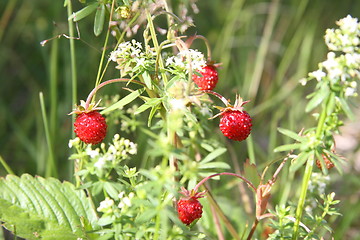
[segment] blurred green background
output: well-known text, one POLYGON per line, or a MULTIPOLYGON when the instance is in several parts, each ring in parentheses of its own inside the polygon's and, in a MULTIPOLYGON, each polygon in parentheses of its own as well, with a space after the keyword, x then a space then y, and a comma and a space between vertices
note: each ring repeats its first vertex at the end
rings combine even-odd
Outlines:
MULTIPOLYGON (((360 0, 315 0, 276 0, 270 1, 248 0, 200 0, 196 2, 199 13, 192 16, 196 27, 187 30, 191 34, 197 33, 207 37, 213 49, 213 60, 223 63, 219 71, 220 80, 216 90, 229 99, 239 92, 245 99, 252 99, 247 108, 254 119, 252 137, 255 143, 256 163, 263 164, 277 157, 271 150, 287 140, 277 133, 276 128, 280 126, 298 131, 304 126, 311 126, 313 119, 303 111, 307 101, 305 97, 313 86, 301 87, 298 83, 299 79, 306 76, 308 72, 317 69, 317 64, 325 59, 327 51, 323 38, 326 28, 335 28, 335 21, 349 14, 355 17, 360 17, 360 0)), ((35 0, 1 0, 0 6, 0 155, 18 175, 25 172, 44 176, 48 175, 47 168, 49 156, 39 98, 39 93, 43 92, 50 135, 52 138, 55 164, 58 176, 62 179, 71 179, 71 163, 68 159, 69 151, 67 144, 72 135, 71 126, 71 117, 67 115, 73 107, 72 97, 69 40, 63 37, 51 41, 43 47, 39 43, 54 36, 68 33, 67 12, 63 1, 35 0)), ((344 128, 344 143, 351 138, 353 142, 350 148, 343 145, 343 154, 349 157, 349 165, 345 167, 346 175, 340 176, 334 171, 331 175, 332 183, 329 191, 335 191, 342 202, 340 211, 343 215, 336 224, 335 239, 360 239, 360 206, 358 202, 360 193, 359 162, 359 127, 344 128)), ((78 99, 84 99, 94 86, 104 38, 104 33, 96 39, 93 34, 93 17, 79 21, 81 40, 75 40, 78 83, 78 99)), ((240 143, 224 142, 232 151, 231 159, 245 159, 246 153, 236 151, 240 143)), ((77 1, 73 1, 74 12, 83 6, 77 1)), ((0 166, 0 175, 4 176, 7 172, 0 166)), ((177 6, 179 1, 172 1, 173 6, 177 6)), ((359 110, 355 111, 359 117, 359 110)))

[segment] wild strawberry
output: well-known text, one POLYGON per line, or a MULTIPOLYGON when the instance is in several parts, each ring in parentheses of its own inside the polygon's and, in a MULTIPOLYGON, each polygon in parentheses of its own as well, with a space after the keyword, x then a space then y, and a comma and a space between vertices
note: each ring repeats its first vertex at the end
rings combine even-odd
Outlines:
POLYGON ((218 81, 218 74, 215 66, 210 64, 208 64, 199 71, 199 73, 203 76, 198 76, 197 74, 193 74, 193 81, 197 84, 201 91, 202 90, 213 90, 215 87, 218 81))
POLYGON ((238 96, 233 107, 228 103, 226 108, 220 108, 221 112, 214 117, 221 115, 220 123, 219 125, 220 129, 224 135, 230 139, 237 141, 242 141, 246 139, 250 135, 252 126, 252 120, 249 114, 245 111, 244 111, 242 106, 248 102, 248 101, 243 102, 241 98, 238 96))
POLYGON ((105 138, 106 134, 107 126, 105 118, 97 111, 92 111, 88 113, 84 112, 78 115, 75 121, 74 126, 74 131, 76 134, 80 139, 82 141, 88 144, 97 144, 101 142, 105 138))
POLYGON ((203 206, 201 204, 198 200, 198 198, 200 198, 204 196, 205 192, 201 192, 189 191, 183 188, 181 193, 185 196, 178 201, 177 205, 177 209, 179 218, 184 224, 189 225, 195 221, 196 220, 201 218, 202 214, 202 210, 203 206))
POLYGON ((74 123, 74 131, 80 140, 88 144, 97 144, 101 142, 106 137, 107 126, 105 118, 96 110, 102 109, 95 106, 99 104, 90 104, 90 106, 86 108, 85 106, 85 102, 82 101, 82 104, 75 109, 71 114, 76 113, 77 115, 76 119, 74 123))
POLYGON ((252 123, 251 124, 252 119, 246 111, 233 110, 229 110, 224 112, 223 111, 219 126, 223 134, 230 139, 237 141, 242 141, 246 139, 249 135, 251 131, 252 123))

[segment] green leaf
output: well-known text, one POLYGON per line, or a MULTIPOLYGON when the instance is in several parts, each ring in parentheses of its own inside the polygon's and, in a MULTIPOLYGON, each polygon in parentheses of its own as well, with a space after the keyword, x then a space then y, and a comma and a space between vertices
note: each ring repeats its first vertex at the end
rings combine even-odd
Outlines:
POLYGON ((224 153, 226 152, 226 148, 219 148, 215 150, 210 153, 202 160, 201 160, 199 164, 201 165, 211 161, 218 157, 224 153))
POLYGON ((153 89, 152 84, 152 80, 148 72, 145 71, 142 75, 144 82, 147 88, 152 89, 153 89))
POLYGON ((200 164, 198 168, 201 169, 220 168, 223 169, 229 169, 230 167, 227 163, 223 162, 209 162, 211 163, 200 164))
POLYGON ((151 99, 146 102, 142 105, 138 107, 138 108, 135 112, 134 114, 138 114, 147 110, 148 108, 155 107, 161 103, 162 99, 163 98, 154 98, 152 99, 151 99))
POLYGON ((99 5, 97 2, 95 2, 93 3, 70 15, 68 20, 73 20, 75 22, 79 21, 84 18, 86 17, 96 10, 99 5))
POLYGON ((117 109, 121 109, 124 106, 131 102, 138 97, 143 93, 144 89, 139 89, 135 91, 134 91, 128 95, 112 105, 102 111, 101 110, 101 114, 106 114, 117 109))
POLYGON ((303 166, 313 152, 301 152, 298 156, 298 157, 293 160, 292 163, 290 167, 290 171, 293 172, 297 171, 301 166, 303 166))
POLYGON ((339 101, 342 109, 346 115, 350 120, 354 121, 355 118, 353 113, 350 107, 344 98, 338 98, 339 101))
POLYGON ((309 112, 319 105, 319 104, 323 102, 324 99, 328 96, 330 92, 326 85, 323 85, 319 90, 312 98, 307 105, 305 109, 306 112, 309 112))
POLYGON ((9 230, 15 232, 19 236, 28 239, 76 239, 80 238, 89 239, 85 232, 97 228, 97 218, 90 201, 83 190, 76 190, 74 185, 68 182, 61 183, 59 180, 52 178, 45 179, 40 177, 33 177, 27 174, 25 174, 20 177, 9 175, 5 178, 0 178, 0 221, 4 222, 4 226, 9 230), (89 223, 85 230, 84 225, 85 221, 89 223))
POLYGON ((246 162, 244 164, 243 176, 251 182, 252 182, 255 187, 256 187, 260 184, 261 180, 261 178, 258 172, 255 164, 251 164, 249 160, 246 160, 246 162))
POLYGON ((300 143, 297 143, 293 144, 288 144, 277 147, 274 150, 274 152, 277 152, 288 151, 300 148, 303 145, 300 143))
POLYGON ((278 128, 278 131, 283 134, 291 138, 300 142, 304 139, 304 138, 300 136, 296 133, 292 131, 282 128, 278 128))
POLYGON ((99 36, 103 30, 103 28, 105 20, 105 5, 103 4, 101 4, 97 9, 96 11, 94 23, 94 32, 95 36, 99 36))

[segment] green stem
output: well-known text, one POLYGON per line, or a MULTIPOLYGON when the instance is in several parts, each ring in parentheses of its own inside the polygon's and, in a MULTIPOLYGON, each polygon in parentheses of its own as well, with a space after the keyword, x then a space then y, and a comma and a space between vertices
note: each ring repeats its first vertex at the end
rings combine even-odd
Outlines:
POLYGON ((0 162, 1 164, 4 168, 8 174, 13 174, 14 176, 14 173, 10 167, 5 161, 2 157, 1 155, 0 157, 0 162))
MULTIPOLYGON (((73 37, 75 34, 74 28, 74 24, 71 18, 70 17, 73 13, 72 5, 71 0, 67 0, 67 5, 68 23, 69 33, 70 55, 71 73, 72 93, 72 104, 75 104, 77 101, 77 74, 76 61, 75 46, 75 42, 73 37)), ((75 115, 72 118, 72 123, 74 123, 75 119, 75 115)), ((75 134, 72 130, 72 136, 74 139, 75 135, 75 134)))
POLYGON ((51 135, 50 133, 49 126, 46 113, 44 101, 42 92, 40 92, 39 95, 41 108, 44 125, 46 140, 48 146, 49 156, 48 164, 47 164, 45 176, 47 177, 54 176, 52 177, 57 177, 56 167, 55 166, 54 153, 51 135))
POLYGON ((308 186, 311 177, 314 161, 314 154, 312 154, 308 160, 306 166, 302 183, 301 192, 296 211, 296 219, 294 225, 293 238, 291 239, 296 240, 298 239, 298 238, 300 222, 302 215, 306 198, 308 186))
POLYGON ((256 193, 257 189, 256 188, 249 180, 242 176, 238 174, 229 172, 221 172, 223 173, 218 173, 208 176, 203 179, 195 186, 193 190, 196 192, 197 192, 198 188, 208 180, 216 176, 224 175, 233 176, 238 178, 242 180, 248 184, 250 188, 252 188, 256 193))

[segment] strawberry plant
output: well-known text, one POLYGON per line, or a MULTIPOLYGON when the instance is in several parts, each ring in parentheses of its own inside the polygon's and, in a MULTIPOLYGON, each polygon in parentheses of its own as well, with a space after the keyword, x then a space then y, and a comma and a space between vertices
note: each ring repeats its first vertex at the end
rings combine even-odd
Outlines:
MULTIPOLYGON (((290 128, 278 127, 279 134, 286 140, 270 151, 278 155, 270 155, 266 162, 255 162, 254 143, 253 132, 267 121, 259 119, 252 109, 257 102, 251 86, 245 102, 239 95, 240 91, 221 93, 214 87, 223 83, 221 64, 214 64, 211 45, 205 36, 190 33, 189 29, 195 28, 187 9, 196 9, 193 1, 180 1, 178 11, 167 1, 80 1, 83 5, 73 12, 72 0, 64 0, 68 13, 69 35, 62 34, 40 42, 43 47, 50 45, 55 38, 65 37, 70 44, 70 57, 72 68, 73 109, 68 111, 73 123, 67 130, 74 133, 68 144, 74 179, 62 182, 54 177, 43 177, 26 174, 17 177, 5 162, 0 161, 9 174, 0 179, 0 218, 5 228, 17 236, 29 239, 262 239, 318 239, 332 235, 331 221, 341 214, 336 208, 339 203, 334 192, 327 193, 325 189, 330 169, 334 168, 341 174, 346 161, 337 153, 334 135, 339 133, 345 118, 353 119, 351 100, 357 96, 357 83, 360 77, 360 22, 349 15, 337 22, 338 28, 326 30, 325 40, 328 50, 327 59, 319 64, 319 68, 300 80, 299 87, 314 84, 303 113, 313 115, 312 124, 290 128), (91 80, 93 89, 78 89, 75 81, 77 68, 75 58, 75 41, 80 40, 81 22, 93 16, 93 32, 95 37, 103 36, 103 41, 97 74, 91 80), (301 175, 302 182, 298 192, 290 193, 296 175, 301 175), (231 162, 227 160, 236 151, 249 155, 231 162), (241 194, 235 195, 230 191, 233 185, 239 186, 241 194), (87 95, 85 99, 77 100, 77 92, 87 95), (243 204, 237 204, 230 198, 242 198, 243 204), (205 54, 195 43, 207 49, 205 54), (244 163, 241 171, 238 162, 244 163)), ((45 129, 49 128, 44 104, 41 100, 45 129)), ((47 143, 51 146, 51 136, 47 133, 47 143)))

